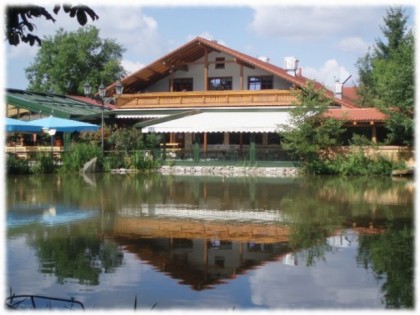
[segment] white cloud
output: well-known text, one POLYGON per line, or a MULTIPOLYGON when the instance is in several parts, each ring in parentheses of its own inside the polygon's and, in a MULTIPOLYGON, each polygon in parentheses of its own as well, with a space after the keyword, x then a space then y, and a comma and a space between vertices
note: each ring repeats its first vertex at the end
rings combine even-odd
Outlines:
POLYGON ((250 26, 251 30, 260 35, 274 36, 279 38, 306 41, 313 41, 330 36, 341 34, 348 34, 348 36, 354 36, 360 32, 365 33, 369 30, 376 30, 381 21, 378 18, 377 10, 383 10, 380 8, 362 6, 358 7, 336 6, 305 7, 303 6, 290 7, 282 6, 275 6, 271 7, 263 6, 261 7, 254 7, 254 18, 250 26))
POLYGON ((350 38, 345 38, 339 41, 336 45, 337 48, 345 52, 356 52, 360 53, 367 52, 369 47, 369 44, 365 42, 362 38, 358 37, 348 37, 350 38))
POLYGON ((340 65, 335 59, 331 59, 326 61, 322 67, 318 69, 310 67, 302 67, 302 75, 311 79, 313 79, 323 84, 329 88, 332 88, 334 85, 334 80, 338 80, 342 83, 349 75, 349 73, 345 67, 340 65))
POLYGON ((124 69, 130 74, 139 70, 145 66, 145 64, 138 62, 125 59, 123 59, 121 63, 124 69))
POLYGON ((162 40, 158 30, 158 24, 155 19, 144 14, 141 8, 136 6, 106 6, 104 7, 99 7, 96 11, 99 17, 98 21, 91 23, 100 29, 100 36, 103 38, 113 38, 120 44, 127 49, 127 53, 132 59, 135 56, 155 56, 163 53, 165 45, 162 40))

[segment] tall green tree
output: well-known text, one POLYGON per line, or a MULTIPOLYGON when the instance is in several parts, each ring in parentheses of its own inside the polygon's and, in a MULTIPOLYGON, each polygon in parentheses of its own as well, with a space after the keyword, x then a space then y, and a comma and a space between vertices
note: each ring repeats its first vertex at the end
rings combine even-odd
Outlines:
POLYGON ((306 87, 299 90, 292 90, 292 94, 296 97, 295 107, 290 110, 290 118, 287 124, 283 124, 280 131, 282 146, 294 158, 301 159, 304 163, 304 167, 311 169, 314 164, 321 160, 330 158, 327 153, 329 149, 340 144, 340 137, 344 131, 343 122, 332 118, 329 118, 324 115, 333 101, 325 95, 325 89, 316 87, 315 82, 309 81, 306 87))
POLYGON ((83 95, 83 84, 88 81, 92 87, 97 87, 102 83, 106 85, 111 84, 126 74, 121 64, 122 54, 126 50, 113 39, 103 39, 99 37, 99 30, 93 26, 81 28, 74 32, 67 32, 60 28, 54 36, 50 36, 44 39, 42 44, 33 63, 25 70, 29 84, 28 89, 33 91, 52 92, 62 94, 83 95))
POLYGON ((408 18, 404 10, 400 7, 390 8, 384 18, 384 24, 381 28, 385 40, 377 39, 372 51, 370 51, 363 57, 358 60, 357 64, 360 80, 358 92, 361 97, 361 106, 375 106, 385 113, 391 118, 387 121, 388 137, 388 142, 395 144, 413 145, 414 139, 414 71, 415 67, 414 62, 414 53, 415 45, 414 36, 411 30, 407 31, 407 24, 408 18))

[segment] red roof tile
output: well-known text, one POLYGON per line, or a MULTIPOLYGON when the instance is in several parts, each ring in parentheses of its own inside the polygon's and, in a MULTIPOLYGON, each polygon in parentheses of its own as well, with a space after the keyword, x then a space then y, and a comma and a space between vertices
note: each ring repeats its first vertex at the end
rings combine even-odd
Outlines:
MULTIPOLYGON (((83 96, 67 95, 67 97, 77 100, 82 102, 87 103, 92 105, 101 106, 101 104, 94 100, 88 97, 83 96)), ((116 106, 112 104, 106 103, 105 102, 104 107, 111 110, 116 108, 116 106)))
POLYGON ((347 121, 364 122, 371 122, 369 121, 378 122, 382 122, 386 120, 388 116, 380 111, 376 108, 354 108, 350 109, 329 109, 325 114, 325 116, 337 119, 342 119, 347 121))

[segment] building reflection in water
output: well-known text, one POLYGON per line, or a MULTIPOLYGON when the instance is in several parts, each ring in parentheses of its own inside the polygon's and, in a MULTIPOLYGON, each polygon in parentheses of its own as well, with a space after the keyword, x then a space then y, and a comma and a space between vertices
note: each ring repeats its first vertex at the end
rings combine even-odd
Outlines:
MULTIPOLYGON (((229 211, 186 209, 187 205, 177 206, 182 208, 167 208, 154 205, 152 209, 148 209, 148 205, 143 205, 138 208, 125 208, 120 210, 115 221, 114 230, 114 239, 128 251, 135 254, 142 260, 164 273, 184 284, 191 286, 195 290, 201 290, 211 288, 218 284, 226 282, 247 271, 262 265, 269 261, 278 261, 286 265, 297 266, 299 261, 289 245, 289 237, 290 229, 288 225, 282 223, 282 216, 280 211, 229 211)), ((343 236, 339 235, 334 237, 342 240, 343 236)), ((333 239, 333 243, 338 241, 333 239)))

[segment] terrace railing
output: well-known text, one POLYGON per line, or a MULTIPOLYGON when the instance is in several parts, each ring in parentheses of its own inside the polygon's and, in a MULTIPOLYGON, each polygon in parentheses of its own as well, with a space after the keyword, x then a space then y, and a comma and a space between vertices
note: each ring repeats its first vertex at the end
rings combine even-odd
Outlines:
POLYGON ((118 108, 130 109, 151 108, 185 108, 208 107, 218 107, 222 106, 227 107, 254 106, 290 106, 296 98, 287 90, 278 90, 236 91, 200 91, 178 92, 162 92, 150 93, 124 94, 117 97, 116 103, 118 108))

